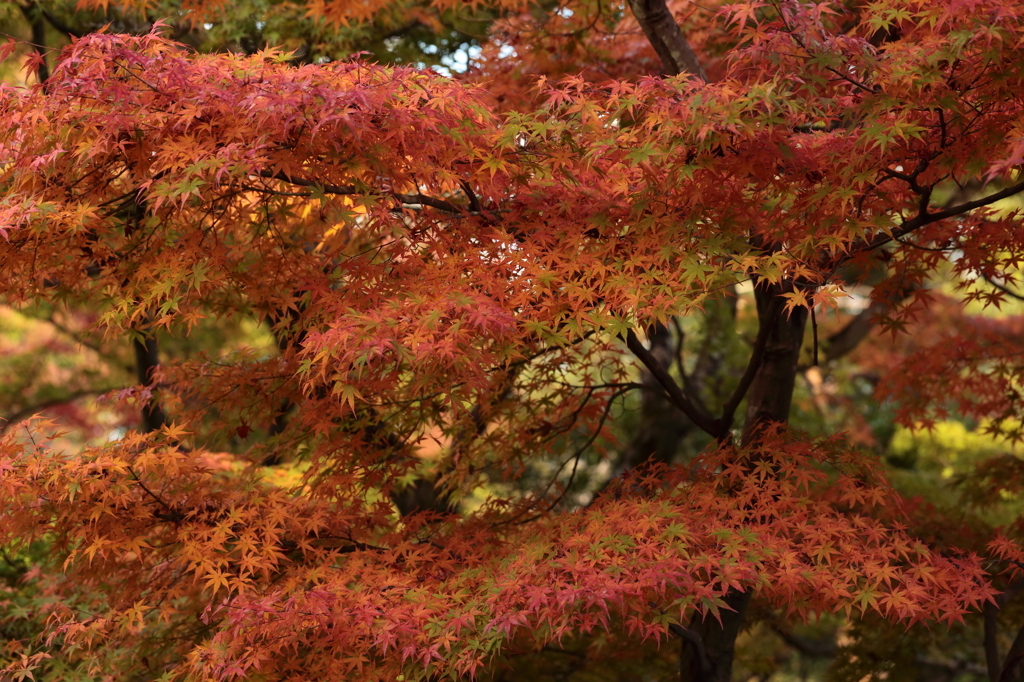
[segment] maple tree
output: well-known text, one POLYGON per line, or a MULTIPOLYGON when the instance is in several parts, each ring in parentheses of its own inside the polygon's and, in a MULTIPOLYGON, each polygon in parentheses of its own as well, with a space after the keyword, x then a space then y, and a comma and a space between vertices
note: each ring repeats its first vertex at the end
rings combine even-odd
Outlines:
MULTIPOLYGON (((882 374, 876 395, 893 403, 898 424, 927 428, 952 415, 975 420, 1011 446, 1020 441, 1020 317, 988 314, 1014 302, 1024 235, 1018 214, 999 203, 1024 192, 1024 9, 1009 0, 731 3, 710 7, 651 0, 549 4, 494 2, 253 4, 263 17, 308 17, 279 48, 248 54, 196 51, 168 37, 160 21, 136 35, 100 32, 74 38, 56 59, 33 47, 24 66, 36 82, 0 88, 0 259, 4 304, 39 311, 64 337, 46 348, 88 341, 90 368, 20 385, 17 422, 38 407, 64 407, 48 419, 6 424, 0 447, 0 545, 29 553, 40 636, 18 638, 6 649, 4 675, 128 679, 428 679, 499 676, 573 640, 629 658, 632 645, 671 651, 682 680, 730 680, 739 632, 753 620, 797 622, 836 612, 863 632, 982 618, 987 675, 1008 681, 1024 659, 1024 634, 1000 652, 1022 561, 1019 518, 962 518, 895 493, 857 429, 857 409, 830 405, 843 422, 819 436, 788 428, 799 376, 809 376, 818 406, 827 404, 822 373, 879 329, 896 341, 857 362, 882 374), (454 75, 334 54, 382 37, 405 17, 399 34, 424 55, 459 37, 474 20, 484 29, 470 69, 454 75), (826 334, 827 312, 869 288, 869 303, 826 334), (235 334, 245 320, 261 343, 189 344, 189 338, 235 334), (616 438, 624 404, 636 409, 641 429, 629 443, 616 438), (96 426, 103 411, 133 427, 116 435, 96 426), (704 450, 680 463, 684 437, 704 450), (67 429, 84 431, 70 448, 67 429)), ((1020 493, 1021 467, 1015 456, 983 460, 963 478, 977 508, 1020 493)), ((225 28, 231 8, 214 3, 177 8, 181 25, 225 28)), ((854 645, 843 662, 855 678, 877 672, 854 645)), ((126 16, 153 6, 122 4, 126 16)), ((13 40, 3 56, 25 53, 13 40)))

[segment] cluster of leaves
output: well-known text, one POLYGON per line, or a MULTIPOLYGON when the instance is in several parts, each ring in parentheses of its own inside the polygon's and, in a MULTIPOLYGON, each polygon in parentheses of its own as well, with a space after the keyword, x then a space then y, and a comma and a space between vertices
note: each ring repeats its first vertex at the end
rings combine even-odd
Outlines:
POLYGON ((584 515, 553 515, 528 525, 509 523, 505 504, 486 505, 470 519, 403 522, 363 498, 334 499, 328 507, 318 500, 297 498, 248 476, 232 476, 224 461, 157 443, 177 435, 169 430, 155 438, 128 436, 113 447, 90 448, 72 457, 8 434, 4 441, 5 544, 47 539, 64 559, 64 577, 38 576, 42 590, 60 593, 65 582, 89 586, 89 592, 51 606, 52 633, 88 653, 90 669, 144 670, 189 671, 197 678, 241 679, 256 673, 274 677, 312 671, 326 679, 420 677, 450 672, 472 674, 512 640, 519 646, 540 646, 615 623, 641 639, 665 637, 667 625, 692 608, 717 616, 730 586, 757 587, 763 597, 797 613, 838 610, 871 611, 895 620, 955 620, 993 594, 976 557, 940 557, 909 536, 871 518, 869 511, 894 500, 857 453, 837 440, 815 444, 773 435, 753 450, 716 452, 684 470, 647 470, 625 478, 584 515), (155 642, 146 662, 135 660, 130 644, 142 638, 155 642), (201 647, 193 644, 197 618, 212 637, 201 647))

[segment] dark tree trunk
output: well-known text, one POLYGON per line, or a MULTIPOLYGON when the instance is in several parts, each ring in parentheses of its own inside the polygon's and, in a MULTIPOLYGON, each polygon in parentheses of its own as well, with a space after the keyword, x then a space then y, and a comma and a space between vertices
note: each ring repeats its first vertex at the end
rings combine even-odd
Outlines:
MULTIPOLYGON (((159 364, 159 357, 158 344, 152 330, 146 330, 144 339, 134 339, 133 344, 136 360, 137 374, 139 383, 151 389, 154 387, 154 372, 159 364)), ((150 432, 159 430, 166 422, 165 414, 156 398, 151 398, 142 409, 142 418, 144 430, 150 432)))
MULTIPOLYGON (((741 441, 742 446, 754 445, 763 432, 764 428, 773 423, 786 423, 789 417, 798 364, 808 313, 807 309, 797 308, 788 313, 783 311, 784 294, 793 291, 791 283, 755 287, 755 294, 760 326, 769 325, 768 339, 761 364, 747 393, 746 418, 741 441)), ((727 682, 731 679, 736 639, 740 631, 751 596, 750 592, 731 590, 724 599, 732 610, 720 612, 721 623, 711 615, 702 617, 696 614, 687 627, 691 637, 682 639, 680 670, 682 682, 727 682), (701 647, 691 643, 695 636, 700 638, 701 647)))
POLYGON ((41 59, 37 72, 38 83, 45 84, 49 77, 49 70, 46 61, 47 46, 46 41, 45 18, 40 8, 34 2, 27 5, 21 5, 21 11, 30 25, 32 36, 32 46, 41 59))
POLYGON ((747 394, 747 407, 741 445, 745 447, 754 443, 764 427, 772 423, 788 423, 801 349, 808 316, 808 309, 798 307, 788 312, 784 311, 784 294, 794 291, 792 282, 779 285, 757 286, 755 293, 760 325, 771 325, 768 341, 760 368, 747 394), (778 312, 765 318, 773 310, 778 312))

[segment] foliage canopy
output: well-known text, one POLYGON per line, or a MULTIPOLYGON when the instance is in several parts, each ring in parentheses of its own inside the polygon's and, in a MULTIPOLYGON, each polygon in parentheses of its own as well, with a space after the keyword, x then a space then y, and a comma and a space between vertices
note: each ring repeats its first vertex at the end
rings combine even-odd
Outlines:
POLYGON ((1013 596, 1022 559, 1013 504, 985 518, 985 510, 1016 498, 1024 470, 1016 454, 982 459, 962 473, 964 514, 904 499, 890 484, 855 409, 830 404, 821 382, 867 337, 874 351, 856 359, 894 423, 915 429, 965 419, 1013 449, 1020 438, 1021 316, 993 312, 1016 301, 1024 231, 1011 202, 1024 188, 1024 6, 1008 0, 729 3, 714 7, 660 1, 436 3, 347 2, 252 5, 251 43, 270 24, 291 50, 202 51, 239 26, 234 9, 214 2, 171 8, 125 3, 118 13, 177 12, 135 34, 100 31, 73 39, 55 60, 33 51, 24 65, 36 83, 0 86, 0 262, 4 305, 46 316, 103 359, 117 342, 133 347, 137 381, 106 369, 42 407, 71 404, 99 386, 102 402, 7 428, 0 445, 0 544, 31 558, 41 636, 31 645, 15 639, 3 674, 199 680, 407 680, 498 676, 569 641, 628 657, 628 646, 680 639, 683 680, 729 680, 738 632, 750 621, 792 623, 838 612, 856 629, 961 624, 986 610, 984 660, 992 680, 1008 679, 1024 655, 1024 637, 999 656, 999 609, 1013 596), (425 55, 455 54, 476 21, 471 68, 454 74, 342 55, 365 41, 425 63, 425 55), (788 428, 801 376, 833 421, 788 428), (640 413, 640 436, 625 447, 623 406, 640 413), (819 343, 818 317, 838 309, 844 322, 819 343), (119 414, 128 431, 97 428, 101 414, 119 414), (681 432, 696 443, 684 457, 681 432))

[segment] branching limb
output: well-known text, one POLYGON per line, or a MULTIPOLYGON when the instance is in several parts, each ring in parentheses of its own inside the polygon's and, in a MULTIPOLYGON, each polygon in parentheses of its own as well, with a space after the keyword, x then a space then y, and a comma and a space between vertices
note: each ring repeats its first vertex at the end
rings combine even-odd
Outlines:
POLYGON ((802 654, 811 658, 833 658, 839 649, 834 641, 816 640, 798 636, 783 626, 773 623, 770 627, 786 644, 802 654))
POLYGON ((998 678, 997 682, 1014 682, 1016 679, 1016 672, 1024 658, 1024 625, 1018 632, 1003 663, 1001 672, 998 678))
POLYGON ((694 403, 656 358, 645 347, 632 330, 626 333, 626 343, 631 352, 640 360, 665 391, 671 402, 677 407, 695 424, 709 434, 717 438, 723 434, 720 421, 715 419, 709 414, 694 403))
POLYGON ((67 404, 84 397, 100 395, 112 389, 108 387, 103 388, 87 389, 72 392, 58 399, 49 400, 24 407, 5 417, 0 418, 4 422, 0 426, 0 436, 4 435, 8 429, 33 415, 51 408, 67 404))
MULTIPOLYGON (((669 624, 669 630, 683 641, 683 646, 692 646, 695 652, 699 666, 699 680, 713 680, 714 667, 712 662, 708 656, 702 639, 699 634, 678 624, 669 624)), ((686 659, 680 656, 680 677, 684 680, 689 679, 691 671, 684 669, 682 665, 686 659)))
POLYGON ((46 63, 45 58, 47 52, 44 17, 34 1, 27 4, 19 6, 25 18, 30 24, 32 35, 31 45, 39 56, 40 60, 36 75, 40 84, 45 84, 49 77, 49 69, 46 63))
POLYGON ((728 432, 733 424, 736 410, 746 395, 763 361, 769 337, 784 304, 783 299, 777 298, 772 301, 766 315, 761 319, 758 332, 748 365, 733 394, 723 407, 723 413, 721 419, 723 431, 728 432))
MULTIPOLYGON (((891 305, 903 300, 911 293, 909 289, 900 293, 897 300, 873 303, 853 317, 840 329, 825 339, 822 345, 823 351, 821 360, 823 365, 839 359, 854 351, 876 326, 876 318, 891 305)), ((807 366, 801 366, 798 371, 807 371, 807 366)))
POLYGON ((171 521, 175 523, 179 523, 185 518, 181 511, 176 509, 168 504, 165 500, 148 488, 132 467, 128 466, 128 470, 130 474, 139 486, 141 490, 158 503, 165 511, 158 514, 158 518, 171 521))
POLYGON ((1010 290, 1009 288, 994 281, 994 279, 988 275, 984 275, 983 278, 987 283, 1003 293, 1017 300, 1024 301, 1024 295, 1010 290))
MULTIPOLYGON (((343 185, 324 184, 303 178, 292 176, 280 171, 263 170, 258 173, 260 177, 278 180, 293 185, 305 187, 314 187, 321 190, 326 194, 349 196, 362 193, 354 185, 343 185)), ((427 206, 452 214, 462 214, 467 213, 465 209, 449 202, 418 193, 410 194, 393 193, 392 196, 402 204, 420 205, 427 206)))
POLYGON ((102 356, 105 354, 102 347, 88 339, 83 333, 79 333, 56 320, 54 314, 51 314, 43 319, 52 326, 59 332, 70 338, 75 343, 94 352, 98 355, 102 356))
POLYGON ((848 260, 858 253, 876 249, 894 240, 899 239, 922 227, 981 208, 989 206, 999 201, 1024 191, 1024 180, 1002 190, 976 200, 967 202, 933 213, 928 211, 927 206, 923 206, 915 217, 905 221, 898 228, 894 229, 888 234, 880 234, 853 247, 843 261, 848 260))
MULTIPOLYGON (((1024 580, 1017 580, 1011 584, 1001 593, 996 596, 994 602, 986 602, 983 607, 983 644, 986 660, 986 665, 990 682, 999 682, 1006 673, 1002 667, 998 644, 998 613, 1024 586, 1024 580)), ((1008 654, 1007 665, 1010 663, 1008 654)), ((1017 640, 1022 636, 1018 634, 1017 640)), ((1015 641, 1014 646, 1019 642, 1015 641)))
POLYGON ((667 5, 665 0, 630 0, 629 5, 642 30, 661 60, 665 74, 672 76, 682 73, 687 73, 707 82, 708 78, 696 56, 680 29, 667 5))
POLYGON ((85 34, 81 31, 76 30, 58 19, 50 12, 42 7, 38 10, 41 14, 50 24, 53 28, 62 33, 77 38, 82 38, 85 34))
POLYGON ((480 398, 470 412, 469 423, 452 438, 451 455, 442 461, 432 476, 419 478, 402 490, 393 493, 393 500, 403 515, 407 516, 417 511, 433 511, 439 513, 451 512, 455 507, 450 491, 440 488, 438 484, 446 474, 459 466, 461 460, 473 441, 485 433, 489 424, 492 410, 503 401, 509 399, 513 394, 514 384, 522 369, 522 365, 509 369, 499 386, 488 396, 480 398))
MULTIPOLYGON (((682 326, 677 318, 673 317, 671 321, 677 336, 675 344, 675 363, 681 378, 684 390, 698 408, 707 411, 705 403, 703 401, 700 390, 691 376, 687 373, 683 356, 683 351, 685 336, 682 326)), ((696 370, 699 372, 702 363, 698 362, 696 370)), ((707 359, 705 354, 701 359, 707 359)))
POLYGON ((468 182, 463 179, 460 183, 468 198, 470 209, 473 213, 481 213, 481 208, 477 196, 468 182))
MULTIPOLYGON (((772 624, 771 628, 784 642, 803 656, 814 659, 832 659, 840 652, 840 647, 833 641, 816 640, 796 635, 787 629, 778 625, 772 624)), ((960 661, 949 663, 919 656, 914 659, 914 664, 923 670, 931 669, 944 675, 970 673, 975 675, 983 673, 982 669, 972 664, 960 661)))
POLYGON ((716 418, 704 407, 691 383, 683 371, 684 385, 680 387, 655 355, 642 344, 632 331, 626 337, 627 346, 641 361, 666 394, 671 403, 679 409, 697 426, 718 440, 726 439, 734 422, 736 411, 748 392, 763 362, 771 333, 785 303, 784 299, 778 298, 772 301, 766 314, 762 316, 760 325, 747 367, 734 391, 724 405, 721 416, 716 418))

